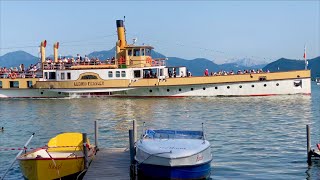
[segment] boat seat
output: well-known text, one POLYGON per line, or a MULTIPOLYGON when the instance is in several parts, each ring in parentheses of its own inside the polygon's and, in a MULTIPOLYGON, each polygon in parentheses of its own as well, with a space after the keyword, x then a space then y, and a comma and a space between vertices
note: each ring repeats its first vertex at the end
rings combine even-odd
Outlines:
MULTIPOLYGON (((63 133, 58 135, 53 138, 51 138, 47 145, 48 147, 48 151, 52 152, 57 151, 79 151, 83 149, 83 142, 82 140, 83 138, 81 133, 63 133)), ((87 139, 88 144, 90 144, 89 139, 87 139)))

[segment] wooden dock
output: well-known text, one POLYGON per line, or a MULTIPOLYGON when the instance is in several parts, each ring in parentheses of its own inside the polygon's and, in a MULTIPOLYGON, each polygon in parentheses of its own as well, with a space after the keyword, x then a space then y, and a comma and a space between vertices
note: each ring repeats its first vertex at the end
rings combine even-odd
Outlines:
POLYGON ((89 168, 84 177, 83 180, 98 180, 102 179, 115 180, 130 180, 130 153, 129 149, 121 148, 100 148, 91 164, 90 164, 89 168))

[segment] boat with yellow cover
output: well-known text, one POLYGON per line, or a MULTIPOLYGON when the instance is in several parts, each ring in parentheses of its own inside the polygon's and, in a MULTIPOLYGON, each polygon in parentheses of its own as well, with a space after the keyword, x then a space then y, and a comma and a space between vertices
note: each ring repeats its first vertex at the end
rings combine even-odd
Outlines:
MULTIPOLYGON (((46 146, 34 150, 21 155, 17 159, 19 163, 21 171, 25 179, 32 180, 38 180, 61 179, 77 179, 77 176, 83 175, 84 167, 83 138, 82 133, 70 132, 72 133, 63 133, 58 135, 51 139, 46 146)), ((87 145, 89 161, 91 161, 95 154, 95 146, 90 145, 89 139, 87 139, 87 145)))
POLYGON ((120 97, 178 97, 201 96, 261 96, 298 94, 307 95, 311 95, 311 74, 309 69, 283 72, 275 72, 247 70, 236 73, 209 73, 207 68, 203 76, 192 76, 190 71, 184 66, 166 66, 166 58, 156 58, 152 57, 152 53, 153 47, 148 45, 139 45, 127 43, 126 36, 126 32, 123 20, 116 20, 118 38, 116 42, 116 46, 114 56, 106 59, 91 58, 78 56, 70 59, 58 59, 59 42, 54 43, 53 48, 54 56, 53 60, 46 58, 46 41, 41 42, 40 49, 39 72, 31 74, 32 76, 25 76, 18 72, 17 75, 0 74, 0 98, 45 98, 78 97, 99 97, 103 96, 120 97))

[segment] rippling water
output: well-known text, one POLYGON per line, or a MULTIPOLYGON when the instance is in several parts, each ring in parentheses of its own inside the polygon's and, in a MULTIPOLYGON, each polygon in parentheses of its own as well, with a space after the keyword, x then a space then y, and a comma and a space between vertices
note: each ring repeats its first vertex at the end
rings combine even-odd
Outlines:
MULTIPOLYGON (((320 163, 309 167, 306 162, 306 141, 305 124, 311 124, 312 144, 313 146, 320 141, 320 86, 312 84, 312 96, 282 96, 260 97, 208 98, 183 98, 153 99, 132 98, 128 99, 110 98, 100 99, 96 98, 78 99, 30 99, 0 100, 0 126, 5 126, 5 131, 0 133, 0 147, 22 147, 34 131, 36 133, 28 147, 34 147, 43 146, 52 137, 61 132, 72 131, 87 132, 93 141, 93 120, 99 120, 99 142, 101 147, 124 147, 128 145, 127 138, 128 130, 131 126, 131 119, 136 119, 140 128, 145 121, 148 127, 159 128, 184 129, 201 129, 201 122, 205 123, 207 136, 212 145, 212 150, 214 159, 212 163, 212 179, 320 179, 320 163)), ((0 151, 0 177, 18 152, 14 151, 0 151)), ((17 162, 7 175, 5 179, 23 179, 17 162)))

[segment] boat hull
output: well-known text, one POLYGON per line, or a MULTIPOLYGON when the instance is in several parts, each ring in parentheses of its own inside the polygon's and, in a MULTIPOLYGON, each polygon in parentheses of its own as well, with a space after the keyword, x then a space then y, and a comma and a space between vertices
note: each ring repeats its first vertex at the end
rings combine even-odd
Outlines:
POLYGON ((139 179, 169 179, 176 180, 181 179, 188 180, 203 179, 208 179, 211 173, 211 168, 210 163, 212 162, 206 162, 208 163, 198 165, 188 166, 177 166, 173 167, 167 166, 163 166, 148 164, 142 164, 138 165, 138 175, 139 179))
POLYGON ((210 176, 211 168, 212 155, 209 141, 203 139, 203 133, 200 131, 187 131, 165 130, 147 130, 143 140, 137 141, 135 159, 138 165, 138 173, 139 179, 184 179, 188 180, 195 179, 205 179, 210 176))
POLYGON ((222 83, 214 83, 191 85, 193 84, 185 85, 155 86, 134 87, 122 88, 103 88, 81 89, 0 89, 0 98, 60 98, 69 97, 73 98, 84 97, 202 97, 227 96, 225 97, 234 96, 261 96, 284 95, 293 95, 297 94, 306 95, 311 95, 311 82, 310 78, 299 78, 295 79, 277 80, 266 81, 244 82, 222 83))
MULTIPOLYGON (((65 178, 66 179, 77 179, 77 175, 81 173, 84 169, 84 161, 83 144, 82 142, 83 136, 81 133, 73 132, 69 132, 65 133, 62 133, 50 139, 45 147, 38 148, 20 155, 17 159, 19 163, 21 171, 25 179, 34 180, 44 180, 65 178)), ((91 162, 95 154, 95 147, 90 145, 90 142, 88 138, 87 140, 88 160, 91 162)))
POLYGON ((62 98, 67 97, 70 95, 65 93, 54 92, 46 90, 40 89, 0 89, 0 98, 62 98))
POLYGON ((195 97, 226 96, 260 96, 283 95, 292 95, 296 94, 309 95, 311 94, 311 82, 310 78, 305 78, 303 79, 277 80, 271 81, 247 82, 225 83, 212 84, 190 85, 180 86, 152 87, 138 88, 129 90, 124 93, 119 92, 119 96, 130 96, 134 97, 138 96, 149 97, 165 97, 169 96, 178 97, 186 97, 191 96, 195 97))
POLYGON ((67 158, 69 159, 54 159, 54 161, 51 159, 44 159, 36 160, 38 159, 30 160, 20 160, 19 162, 20 168, 25 179, 32 180, 39 180, 58 179, 60 178, 69 179, 72 177, 76 177, 84 168, 84 162, 83 158, 75 158, 71 159, 67 158))

